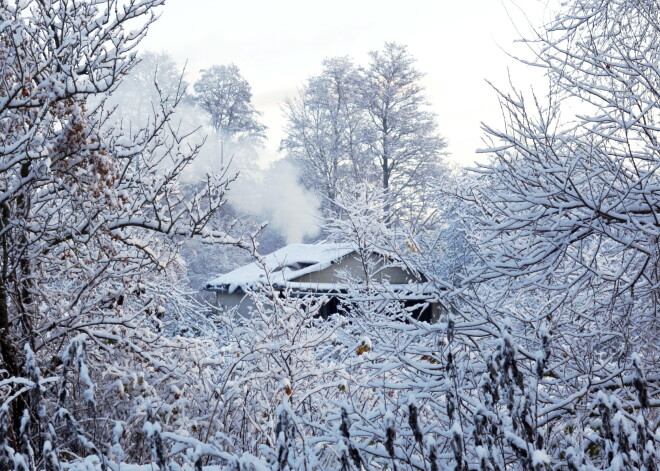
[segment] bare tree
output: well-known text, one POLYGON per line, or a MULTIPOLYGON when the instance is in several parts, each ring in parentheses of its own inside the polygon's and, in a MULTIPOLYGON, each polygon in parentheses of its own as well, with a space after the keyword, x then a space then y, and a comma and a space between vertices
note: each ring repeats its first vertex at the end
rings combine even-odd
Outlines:
POLYGON ((360 78, 357 70, 348 58, 340 57, 324 60, 322 73, 309 79, 304 87, 294 99, 289 99, 285 102, 284 111, 287 121, 286 131, 287 137, 281 142, 281 149, 286 151, 288 155, 303 168, 303 183, 310 189, 319 193, 323 199, 322 203, 325 217, 336 212, 335 200, 342 189, 373 178, 376 171, 365 152, 365 114, 358 104, 360 78))
POLYGON ((140 128, 153 120, 154 110, 158 110, 161 105, 161 101, 178 99, 182 92, 188 92, 188 85, 183 79, 184 72, 169 53, 165 52, 144 51, 139 53, 133 66, 107 101, 107 106, 116 106, 117 110, 113 114, 113 118, 127 120, 132 126, 140 128))
MULTIPOLYGON (((464 289, 474 290, 473 303, 495 323, 507 319, 521 344, 528 344, 541 328, 555 335, 553 350, 562 366, 551 368, 558 380, 553 388, 576 410, 580 410, 577 397, 592 397, 612 380, 618 384, 618 397, 638 408, 646 401, 625 390, 638 368, 647 371, 650 393, 656 397, 659 389, 658 322, 658 251, 660 195, 658 131, 659 105, 657 57, 660 51, 660 10, 657 3, 610 0, 587 0, 566 5, 554 21, 528 43, 537 54, 530 63, 545 70, 550 81, 550 94, 544 98, 518 91, 499 92, 505 121, 503 128, 484 127, 490 139, 490 162, 481 167, 482 185, 469 196, 477 203, 485 233, 478 252, 480 262, 465 279, 464 289)), ((602 466, 611 465, 611 455, 602 466)))
POLYGON ((362 70, 363 77, 360 89, 362 107, 367 113, 372 134, 369 143, 372 155, 379 165, 382 186, 390 195, 395 218, 416 222, 424 221, 429 205, 427 198, 430 179, 437 178, 442 171, 442 152, 446 145, 443 139, 439 137, 434 114, 426 109, 428 104, 419 80, 424 76, 414 66, 415 61, 405 46, 395 43, 386 43, 382 51, 372 51, 370 64, 362 70))
POLYGON ((430 220, 435 206, 431 182, 445 172, 442 158, 445 142, 438 136, 434 115, 426 109, 428 105, 419 82, 423 76, 414 66, 414 60, 403 45, 387 43, 383 51, 370 53, 371 61, 367 67, 356 69, 347 58, 336 58, 324 61, 322 74, 309 79, 297 98, 286 102, 284 111, 288 121, 285 138, 281 147, 303 167, 306 184, 315 189, 328 203, 324 209, 325 215, 331 215, 338 192, 365 182, 384 188, 391 202, 387 206, 391 221, 400 220, 412 225, 417 230, 430 220))
POLYGON ((57 468, 49 451, 56 445, 81 455, 105 453, 90 437, 109 443, 114 422, 109 416, 141 429, 139 409, 117 407, 117 395, 107 381, 115 374, 125 375, 137 361, 159 357, 167 364, 162 354, 163 312, 176 298, 176 291, 157 292, 169 284, 165 278, 154 282, 177 261, 175 238, 203 235, 207 241, 232 241, 225 233, 209 226, 209 218, 223 203, 227 179, 210 176, 196 194, 187 199, 177 186, 181 171, 193 160, 198 149, 170 127, 170 118, 183 93, 181 86, 154 107, 150 124, 136 128, 123 123, 113 127, 105 100, 135 63, 134 49, 156 17, 154 11, 163 0, 62 2, 3 2, 0 6, 0 300, 0 397, 3 434, 0 460, 12 455, 29 469, 57 468), (77 415, 92 416, 106 411, 106 420, 78 423, 77 415), (43 385, 39 380, 40 367, 51 377, 43 385), (96 396, 93 380, 106 380, 96 396))

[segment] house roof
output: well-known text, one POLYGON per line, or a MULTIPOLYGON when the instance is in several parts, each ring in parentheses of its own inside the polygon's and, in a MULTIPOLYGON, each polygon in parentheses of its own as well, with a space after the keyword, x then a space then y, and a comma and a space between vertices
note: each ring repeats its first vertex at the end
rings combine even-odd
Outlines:
POLYGON ((356 250, 351 244, 337 244, 323 243, 321 244, 293 244, 282 248, 264 257, 261 262, 254 262, 212 279, 206 284, 205 289, 212 291, 220 291, 232 293, 239 289, 246 291, 267 283, 269 277, 272 284, 284 284, 307 274, 321 271, 356 250))

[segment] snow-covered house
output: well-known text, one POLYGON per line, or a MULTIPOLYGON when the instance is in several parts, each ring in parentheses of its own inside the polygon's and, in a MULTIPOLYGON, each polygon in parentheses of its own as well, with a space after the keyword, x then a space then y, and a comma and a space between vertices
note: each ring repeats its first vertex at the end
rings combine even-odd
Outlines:
POLYGON ((247 293, 271 284, 278 291, 287 291, 290 296, 325 296, 329 299, 319 314, 325 316, 338 312, 339 305, 343 303, 346 308, 355 298, 356 287, 366 282, 366 273, 370 273, 370 282, 379 288, 370 300, 386 302, 397 300, 413 311, 414 318, 430 322, 438 318, 443 308, 437 301, 436 291, 423 275, 400 264, 391 263, 391 258, 379 253, 371 253, 366 261, 359 257, 354 246, 350 244, 297 244, 286 246, 264 257, 262 263, 254 262, 210 280, 205 287, 206 291, 214 292, 216 305, 228 309, 236 309, 239 314, 248 316, 252 303, 247 293), (371 270, 365 270, 365 265, 369 266, 371 270))

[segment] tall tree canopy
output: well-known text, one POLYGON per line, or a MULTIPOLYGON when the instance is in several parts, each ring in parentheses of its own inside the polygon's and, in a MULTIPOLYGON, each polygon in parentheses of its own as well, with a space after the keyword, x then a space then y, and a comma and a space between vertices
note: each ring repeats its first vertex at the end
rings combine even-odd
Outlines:
POLYGON ((446 144, 438 135, 434 114, 424 108, 428 106, 420 81, 423 76, 414 66, 414 60, 405 46, 395 43, 386 43, 382 51, 370 51, 370 64, 362 70, 361 104, 367 115, 372 133, 368 143, 372 154, 380 168, 382 187, 392 195, 393 210, 400 212, 397 216, 410 221, 419 221, 425 214, 429 201, 424 197, 431 180, 438 178, 442 164, 441 153, 446 144))
POLYGON ((174 100, 187 91, 188 85, 183 79, 184 72, 168 52, 141 51, 138 55, 135 63, 116 89, 112 92, 110 97, 107 101, 107 105, 118 107, 113 116, 117 120, 126 119, 132 126, 140 128, 156 118, 154 114, 159 112, 163 101, 174 100))
POLYGON ((195 99, 201 108, 209 114, 213 129, 217 132, 220 143, 220 161, 224 162, 225 144, 237 139, 248 139, 257 140, 264 139, 266 127, 258 121, 260 114, 254 107, 252 103, 252 94, 250 85, 242 76, 237 66, 233 65, 227 65, 213 66, 203 71, 201 77, 194 85, 195 99))
POLYGON ((310 78, 297 97, 286 102, 287 136, 282 143, 282 148, 303 167, 306 183, 315 189, 328 203, 324 209, 327 216, 331 211, 339 189, 352 187, 364 181, 379 186, 388 192, 390 220, 402 220, 414 226, 422 225, 432 213, 432 195, 430 182, 444 172, 442 152, 446 144, 438 133, 434 115, 430 112, 420 81, 423 76, 414 66, 414 60, 405 46, 386 42, 383 51, 371 51, 369 66, 356 69, 346 57, 325 60, 321 75, 310 78))
POLYGON ((324 60, 322 73, 318 76, 310 78, 298 96, 285 102, 284 111, 287 119, 286 136, 280 146, 288 155, 303 168, 303 182, 308 188, 317 192, 323 197, 322 204, 326 215, 336 210, 335 202, 340 191, 351 184, 372 178, 376 170, 369 160, 365 152, 365 139, 366 131, 363 111, 359 105, 359 97, 360 77, 358 71, 347 57, 324 60))

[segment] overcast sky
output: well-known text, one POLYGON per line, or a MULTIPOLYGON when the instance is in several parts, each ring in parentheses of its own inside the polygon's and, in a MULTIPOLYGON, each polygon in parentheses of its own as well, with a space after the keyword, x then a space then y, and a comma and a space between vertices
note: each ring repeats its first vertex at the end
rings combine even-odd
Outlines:
POLYGON ((254 105, 264 113, 263 121, 269 127, 268 142, 262 157, 264 162, 275 159, 284 124, 280 107, 285 98, 293 95, 309 76, 320 73, 323 58, 348 55, 358 64, 367 65, 367 51, 380 49, 387 40, 406 44, 417 61, 417 68, 426 74, 424 81, 427 95, 438 117, 439 130, 448 141, 452 160, 468 166, 478 157, 473 151, 482 146, 480 122, 497 123, 500 119, 496 97, 485 79, 506 87, 509 69, 517 86, 526 87, 540 80, 539 76, 530 74, 502 50, 522 55, 521 45, 513 42, 519 36, 516 29, 528 30, 527 21, 538 24, 548 17, 547 0, 518 0, 517 5, 508 0, 443 1, 439 0, 336 0, 325 2, 309 0, 169 0, 143 44, 144 49, 169 51, 181 66, 187 61, 188 81, 195 81, 201 69, 214 65, 235 63, 252 86, 254 105))

